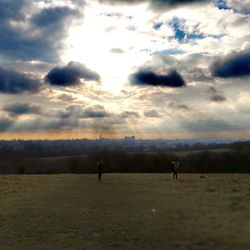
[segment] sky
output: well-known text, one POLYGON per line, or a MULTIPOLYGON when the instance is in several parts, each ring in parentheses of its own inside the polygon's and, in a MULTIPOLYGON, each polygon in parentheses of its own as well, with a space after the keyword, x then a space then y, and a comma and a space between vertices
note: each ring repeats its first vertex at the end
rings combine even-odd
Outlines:
POLYGON ((118 138, 133 135, 139 138, 162 139, 214 137, 250 137, 250 0, 32 0, 0 0, 0 139, 51 139, 98 138, 100 133, 106 138, 118 138))

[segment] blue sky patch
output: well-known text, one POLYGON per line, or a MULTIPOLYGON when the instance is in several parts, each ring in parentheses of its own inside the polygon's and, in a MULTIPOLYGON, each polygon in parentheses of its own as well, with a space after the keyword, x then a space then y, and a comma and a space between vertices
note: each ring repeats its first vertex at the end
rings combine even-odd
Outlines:
POLYGON ((174 18, 171 23, 171 25, 175 33, 175 38, 179 41, 183 41, 184 39, 186 34, 185 33, 181 26, 181 20, 177 18, 174 18))
POLYGON ((158 30, 162 27, 163 23, 164 22, 157 22, 159 23, 154 23, 153 26, 154 29, 157 30, 158 30))
POLYGON ((151 55, 174 55, 183 54, 184 52, 183 50, 175 49, 176 48, 171 48, 169 49, 158 51, 155 52, 150 54, 151 55))
POLYGON ((227 0, 215 0, 214 4, 217 8, 226 10, 229 9, 231 8, 228 8, 227 4, 227 0))
POLYGON ((188 43, 190 41, 203 39, 207 37, 211 37, 217 39, 221 38, 221 37, 225 36, 224 34, 208 35, 203 34, 196 32, 189 33, 184 30, 183 25, 183 20, 177 19, 179 18, 174 18, 171 23, 171 25, 173 29, 175 36, 174 34, 174 38, 180 42, 184 43, 188 43))

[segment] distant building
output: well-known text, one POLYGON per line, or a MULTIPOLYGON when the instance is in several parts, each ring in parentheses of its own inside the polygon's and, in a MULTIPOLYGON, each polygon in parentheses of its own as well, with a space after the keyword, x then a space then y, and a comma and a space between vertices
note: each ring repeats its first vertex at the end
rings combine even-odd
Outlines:
POLYGON ((126 136, 125 135, 124 140, 129 141, 135 141, 136 140, 135 136, 126 136))

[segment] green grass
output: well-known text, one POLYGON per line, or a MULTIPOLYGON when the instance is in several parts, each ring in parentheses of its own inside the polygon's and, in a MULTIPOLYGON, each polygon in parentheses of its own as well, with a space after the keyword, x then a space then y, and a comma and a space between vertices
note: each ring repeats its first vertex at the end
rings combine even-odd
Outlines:
POLYGON ((95 175, 54 175, 32 176, 0 176, 0 250, 27 249, 95 249, 168 249, 227 250, 250 249, 250 175, 223 174, 213 175, 206 175, 206 178, 202 178, 198 175, 181 174, 179 180, 174 182, 169 174, 105 174, 102 184, 97 183, 95 175))

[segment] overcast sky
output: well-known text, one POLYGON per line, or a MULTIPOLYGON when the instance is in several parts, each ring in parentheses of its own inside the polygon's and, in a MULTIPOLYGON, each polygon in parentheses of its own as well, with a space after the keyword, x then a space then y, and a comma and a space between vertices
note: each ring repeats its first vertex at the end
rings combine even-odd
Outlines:
POLYGON ((0 0, 0 139, 15 138, 96 138, 100 132, 107 137, 122 137, 126 135, 134 135, 140 138, 164 138, 211 137, 239 137, 250 136, 250 0, 32 0, 0 0))

